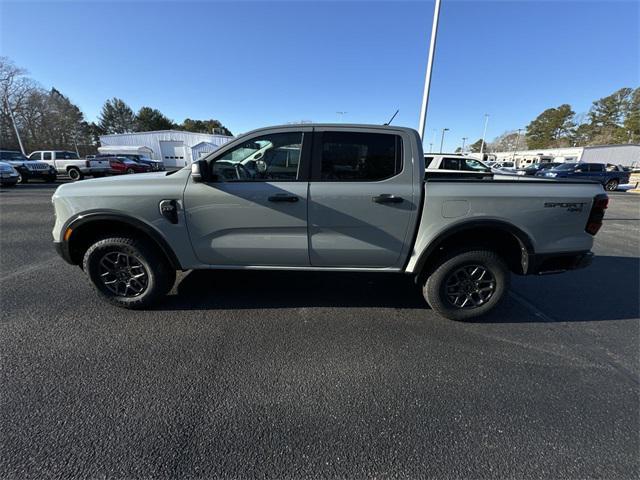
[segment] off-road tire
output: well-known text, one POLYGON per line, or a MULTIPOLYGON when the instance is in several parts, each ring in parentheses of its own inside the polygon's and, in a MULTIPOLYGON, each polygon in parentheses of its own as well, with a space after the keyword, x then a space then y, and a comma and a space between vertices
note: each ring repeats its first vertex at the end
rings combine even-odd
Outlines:
POLYGON ((437 263, 426 278, 423 284, 423 296, 432 309, 441 316, 451 320, 462 321, 485 315, 499 304, 509 287, 510 281, 510 272, 504 260, 496 253, 490 250, 477 249, 452 252, 437 263), (466 266, 483 266, 493 277, 495 281, 495 287, 491 296, 481 305, 469 308, 462 308, 453 304, 446 294, 447 283, 453 273, 466 266))
POLYGON ((619 181, 616 179, 611 179, 605 183, 605 190, 610 191, 614 191, 618 188, 619 184, 619 181))
POLYGON ((100 240, 91 245, 86 252, 83 259, 83 269, 88 276, 100 297, 114 305, 130 309, 141 309, 151 306, 170 291, 175 282, 176 272, 170 265, 158 248, 143 239, 128 237, 108 237, 100 240), (148 279, 146 289, 137 296, 117 296, 105 286, 100 275, 100 262, 104 256, 111 252, 119 252, 133 257, 140 262, 146 271, 148 279))
POLYGON ((67 173, 72 181, 77 181, 81 180, 85 177, 84 176, 81 171, 77 168, 69 168, 67 172, 67 173))

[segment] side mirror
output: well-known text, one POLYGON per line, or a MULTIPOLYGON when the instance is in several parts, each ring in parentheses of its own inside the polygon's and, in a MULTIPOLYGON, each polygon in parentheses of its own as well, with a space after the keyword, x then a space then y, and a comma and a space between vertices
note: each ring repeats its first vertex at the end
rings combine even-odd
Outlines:
POLYGON ((199 183, 208 181, 210 176, 209 173, 208 163, 203 160, 199 160, 192 163, 191 168, 191 178, 195 183, 199 183))

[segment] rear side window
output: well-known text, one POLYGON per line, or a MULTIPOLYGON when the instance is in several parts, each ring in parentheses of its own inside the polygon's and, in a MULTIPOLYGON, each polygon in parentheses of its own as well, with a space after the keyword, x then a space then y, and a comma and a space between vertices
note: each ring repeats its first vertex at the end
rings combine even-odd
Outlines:
POLYGON ((595 172, 604 172, 605 170, 605 166, 602 164, 591 164, 590 167, 590 171, 595 172))
POLYGON ((425 158, 425 168, 429 168, 431 164, 433 161, 434 157, 430 156, 426 157, 425 158))
POLYGON ((402 144, 401 139, 398 135, 369 133, 343 132, 324 132, 322 136, 321 155, 321 165, 320 180, 325 181, 379 181, 395 176, 402 171, 402 144))
POLYGON ((462 170, 464 169, 462 165, 462 159, 458 158, 443 158, 440 168, 440 169, 453 170, 462 170))

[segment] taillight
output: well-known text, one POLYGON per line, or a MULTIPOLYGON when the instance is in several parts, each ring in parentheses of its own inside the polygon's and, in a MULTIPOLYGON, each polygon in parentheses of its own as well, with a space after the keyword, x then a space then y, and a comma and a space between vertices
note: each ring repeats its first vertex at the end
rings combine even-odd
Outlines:
POLYGON ((606 194, 598 194, 594 199, 593 205, 591 210, 585 230, 589 234, 593 235, 597 234, 603 223, 604 214, 608 206, 609 199, 606 194))

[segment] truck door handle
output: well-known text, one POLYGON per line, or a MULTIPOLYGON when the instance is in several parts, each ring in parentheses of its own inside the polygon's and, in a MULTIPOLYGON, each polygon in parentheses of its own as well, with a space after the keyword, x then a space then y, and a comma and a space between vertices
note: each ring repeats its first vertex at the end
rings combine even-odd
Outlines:
POLYGON ((384 204, 387 203, 395 203, 395 204, 403 202, 403 198, 390 194, 383 194, 376 196, 372 197, 372 201, 376 203, 384 204))
POLYGON ((268 201, 273 202, 285 202, 294 203, 299 201, 298 197, 294 195, 282 194, 277 194, 268 197, 268 201))

